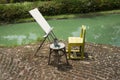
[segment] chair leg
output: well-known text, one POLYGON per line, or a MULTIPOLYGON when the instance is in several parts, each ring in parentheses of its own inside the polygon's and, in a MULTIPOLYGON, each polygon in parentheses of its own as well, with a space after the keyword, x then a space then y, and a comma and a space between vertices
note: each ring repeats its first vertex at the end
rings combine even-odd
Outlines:
POLYGON ((82 46, 82 47, 81 51, 82 49, 81 55, 81 59, 84 59, 84 46, 82 46))
POLYGON ((68 59, 70 59, 71 49, 71 47, 69 43, 68 45, 68 59))
POLYGON ((81 45, 79 48, 79 52, 81 53, 81 45))

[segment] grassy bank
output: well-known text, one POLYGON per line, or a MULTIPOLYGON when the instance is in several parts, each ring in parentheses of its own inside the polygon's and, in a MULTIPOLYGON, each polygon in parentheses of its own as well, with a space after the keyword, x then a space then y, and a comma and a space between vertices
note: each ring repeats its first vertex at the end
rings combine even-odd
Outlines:
MULTIPOLYGON (((31 18, 29 17, 31 17, 29 13, 27 12, 30 10, 37 7, 44 16, 52 16, 59 15, 63 16, 63 14, 67 14, 65 16, 68 14, 84 14, 93 12, 104 11, 119 9, 120 9, 120 0, 113 0, 115 1, 111 0, 54 0, 50 1, 42 1, 28 2, 14 3, 4 4, 0 4, 0 23, 12 23, 17 21, 21 19, 31 18)), ((67 16, 69 17, 73 16, 71 15, 67 16)))
MULTIPOLYGON (((109 10, 111 11, 106 11, 94 12, 83 14, 64 14, 60 15, 48 16, 43 16, 47 19, 68 19, 75 18, 86 17, 97 16, 111 14, 120 14, 120 10, 109 10)), ((31 22, 35 20, 31 17, 32 18, 26 18, 17 20, 16 23, 30 22, 31 22)))

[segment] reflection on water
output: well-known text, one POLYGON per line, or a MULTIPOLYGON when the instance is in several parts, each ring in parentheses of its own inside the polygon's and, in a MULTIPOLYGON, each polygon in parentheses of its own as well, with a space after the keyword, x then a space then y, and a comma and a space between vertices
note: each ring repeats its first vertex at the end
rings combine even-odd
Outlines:
POLYGON ((2 36, 2 38, 7 40, 10 41, 17 41, 18 46, 19 45, 24 44, 28 44, 29 42, 29 41, 33 40, 37 40, 37 35, 33 33, 29 33, 29 35, 12 35, 2 36))
POLYGON ((16 40, 18 42, 16 43, 20 45, 21 44, 22 44, 23 39, 26 39, 26 36, 22 35, 9 35, 7 36, 3 36, 4 39, 11 40, 16 40))
MULTIPOLYGON (((100 27, 96 26, 92 27, 93 26, 86 26, 87 28, 86 27, 87 32, 86 37, 86 41, 89 42, 97 43, 104 44, 109 44, 113 45, 120 46, 120 24, 115 24, 117 25, 109 25, 108 27, 104 27, 107 25, 101 25, 100 27)), ((77 30, 72 32, 72 36, 76 36, 79 37, 80 35, 79 36, 80 32, 80 28, 77 28, 79 29, 75 29, 77 30)))
MULTIPOLYGON (((56 20, 48 20, 48 22, 53 28, 53 30, 55 34, 59 39, 63 39, 67 40, 71 35, 71 37, 74 36, 79 37, 80 35, 80 30, 82 25, 85 25, 86 27, 86 42, 98 43, 103 44, 108 44, 118 46, 120 46, 120 14, 113 14, 111 15, 95 16, 96 17, 88 18, 70 19, 56 20)), ((33 22, 31 23, 13 24, 5 26, 7 25, 5 25, 0 27, 0 45, 13 45, 18 44, 18 45, 31 43, 37 41, 38 38, 43 38, 43 32, 39 25, 35 22, 33 22)))
MULTIPOLYGON (((87 29, 86 27, 86 41, 88 42, 97 43, 104 44, 108 44, 113 45, 120 46, 120 14, 116 14, 118 15, 113 15, 101 16, 95 17, 91 19, 92 18, 87 18, 83 20, 86 22, 84 22, 80 19, 79 19, 75 22, 79 21, 79 23, 77 24, 82 25, 82 24, 86 25, 87 29)), ((77 25, 75 30, 71 30, 72 32, 71 31, 72 35, 70 36, 78 36, 79 38, 80 31, 80 27, 77 27, 77 25)))
POLYGON ((81 29, 79 26, 78 29, 75 29, 77 30, 71 33, 73 35, 71 36, 78 37, 79 37, 81 32, 80 33, 81 29))

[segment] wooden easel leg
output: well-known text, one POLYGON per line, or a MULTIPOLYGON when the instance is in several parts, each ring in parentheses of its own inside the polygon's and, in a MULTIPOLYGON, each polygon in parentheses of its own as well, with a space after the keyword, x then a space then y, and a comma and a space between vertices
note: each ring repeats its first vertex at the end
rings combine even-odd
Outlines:
POLYGON ((37 53, 39 50, 40 50, 43 44, 47 38, 46 36, 36 51, 34 55, 35 57, 37 53))

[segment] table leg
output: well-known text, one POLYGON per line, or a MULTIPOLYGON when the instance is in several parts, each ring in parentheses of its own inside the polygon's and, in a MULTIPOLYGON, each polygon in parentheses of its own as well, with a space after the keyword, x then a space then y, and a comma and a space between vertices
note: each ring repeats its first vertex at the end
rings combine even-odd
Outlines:
POLYGON ((64 54, 66 59, 66 63, 69 64, 67 57, 66 50, 66 48, 64 48, 63 52, 64 50, 64 54))
POLYGON ((56 63, 58 67, 60 60, 60 56, 59 58, 60 54, 59 56, 59 50, 55 50, 54 53, 55 51, 56 59, 56 63))

